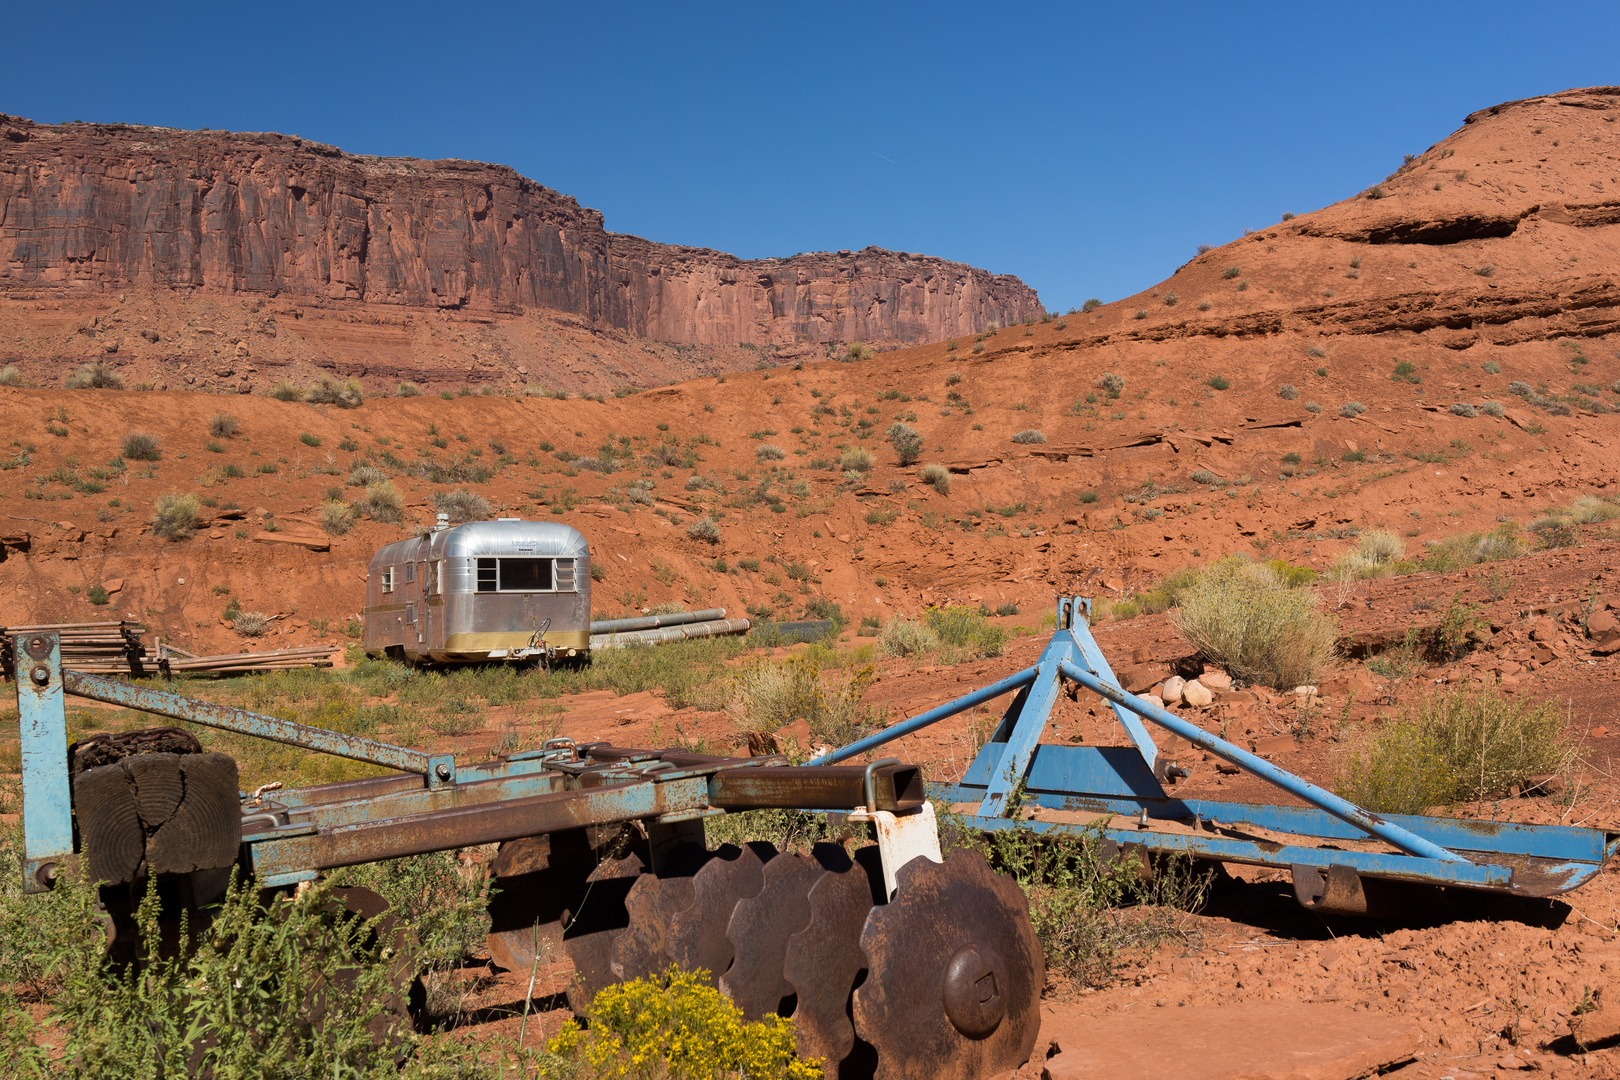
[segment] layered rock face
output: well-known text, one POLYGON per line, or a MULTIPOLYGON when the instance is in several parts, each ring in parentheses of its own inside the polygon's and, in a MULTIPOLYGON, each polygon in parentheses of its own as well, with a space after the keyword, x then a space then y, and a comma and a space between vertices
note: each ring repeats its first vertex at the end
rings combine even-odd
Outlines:
POLYGON ((875 249, 749 261, 706 249, 669 246, 605 231, 601 214, 503 167, 470 162, 361 157, 293 136, 184 131, 116 125, 40 125, 0 114, 0 291, 81 294, 138 285, 211 294, 281 294, 415 307, 500 312, 542 307, 577 315, 642 337, 698 345, 856 341, 899 345, 962 335, 1043 313, 1035 293, 1018 279, 935 258, 875 249))

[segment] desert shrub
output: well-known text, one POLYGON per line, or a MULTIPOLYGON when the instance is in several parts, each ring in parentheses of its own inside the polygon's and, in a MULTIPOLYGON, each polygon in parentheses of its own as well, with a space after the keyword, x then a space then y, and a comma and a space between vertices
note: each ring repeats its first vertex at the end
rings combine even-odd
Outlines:
POLYGON ((756 457, 758 461, 783 460, 786 456, 786 452, 779 446, 772 444, 761 444, 755 448, 756 457))
POLYGON ((121 443, 121 455, 125 460, 148 461, 158 461, 161 457, 161 441, 155 436, 145 432, 133 431, 126 434, 121 443))
POLYGON ((820 1063, 799 1060, 792 1020, 772 1014, 757 1022, 746 1022, 740 1009, 712 986, 707 972, 684 971, 673 965, 667 972, 606 987, 595 996, 581 1021, 568 1021, 545 1047, 556 1068, 541 1064, 540 1076, 656 1076, 679 1080, 726 1076, 744 1076, 770 1080, 815 1080, 823 1075, 820 1063))
POLYGON ((870 358, 875 355, 873 350, 859 342, 854 342, 849 345, 844 355, 841 359, 846 362, 856 362, 870 358))
POLYGON ((209 435, 215 438, 231 438, 239 429, 239 421, 234 416, 224 413, 217 413, 209 420, 209 435))
POLYGON ((1340 415, 1346 417, 1353 417, 1358 416, 1366 411, 1366 406, 1360 402, 1352 401, 1342 405, 1339 411, 1340 415))
POLYGON ((1470 418, 1477 417, 1479 410, 1477 407, 1471 404, 1462 402, 1455 402, 1449 406, 1449 411, 1454 415, 1470 418))
POLYGON ((1431 694, 1407 708, 1375 738, 1351 754, 1336 789, 1344 797, 1373 812, 1420 814, 1452 803, 1504 795, 1534 776, 1566 771, 1574 760, 1574 745, 1564 716, 1555 700, 1541 703, 1505 697, 1493 688, 1477 687, 1431 694))
POLYGON ((951 479, 949 471, 945 466, 937 464, 924 465, 921 475, 923 482, 931 486, 941 495, 948 495, 951 487, 951 479))
POLYGON ((396 393, 398 397, 412 397, 419 396, 422 392, 420 387, 412 381, 403 381, 397 386, 396 393))
POLYGON ((163 539, 171 541, 180 541, 188 538, 196 528, 200 507, 199 499, 193 494, 168 493, 157 497, 154 501, 150 523, 153 533, 163 539))
POLYGON ((1082 304, 1081 311, 1088 314, 1103 305, 1099 298, 1089 298, 1082 304))
POLYGON ((687 526, 687 533, 690 537, 713 544, 719 543, 721 536, 721 532, 717 522, 707 516, 693 521, 687 526))
POLYGON ((1488 416, 1495 417, 1502 417, 1505 413, 1505 408, 1501 403, 1494 401, 1485 401, 1479 407, 1479 411, 1488 416))
POLYGON ((93 361, 81 365, 68 375, 64 384, 67 389, 85 389, 90 388, 120 390, 124 389, 124 382, 114 369, 101 361, 93 361))
POLYGON ((1419 562, 1419 568, 1431 572, 1447 572, 1481 563, 1517 557, 1525 552, 1527 546, 1518 536, 1518 527, 1510 521, 1487 533, 1466 533, 1456 535, 1428 544, 1426 553, 1419 562))
POLYGON ((1314 414, 1322 412, 1322 406, 1315 402, 1307 402, 1305 406, 1306 410, 1314 414))
POLYGON ((877 677, 872 664, 842 672, 823 672, 818 654, 809 650, 780 663, 762 659, 742 669, 731 680, 733 688, 727 708, 736 727, 744 731, 773 731, 799 718, 806 721, 814 738, 838 746, 860 737, 873 721, 871 710, 863 704, 864 695, 877 677))
POLYGON ((1537 537, 1538 546, 1543 549, 1553 549, 1578 546, 1580 542, 1579 529, 1573 524, 1559 517, 1548 515, 1534 521, 1527 529, 1537 537))
POLYGON ((99 606, 104 606, 110 602, 110 595, 104 586, 95 583, 87 589, 86 596, 90 603, 99 606))
POLYGON ((917 461, 922 451, 923 444, 922 435, 908 424, 896 422, 886 432, 886 438, 897 453, 901 465, 911 465, 917 461))
POLYGON ((356 408, 362 404, 364 397, 363 385, 355 377, 341 382, 330 376, 323 375, 304 392, 304 400, 312 404, 321 404, 334 405, 346 409, 356 408))
POLYGON ((404 520, 404 505, 402 495, 388 480, 373 481, 367 485, 365 496, 354 505, 355 512, 369 515, 375 522, 394 524, 404 520))
POLYGON ((490 505, 483 497, 462 489, 435 493, 432 499, 436 512, 447 514, 450 522, 454 524, 488 519, 492 512, 490 505))
POLYGON ((23 387, 25 383, 18 368, 14 365, 7 365, 0 373, 0 386, 15 387, 23 387))
POLYGON ((236 631, 244 636, 251 637, 261 636, 270 627, 271 617, 263 613, 238 611, 232 619, 232 626, 236 631))
POLYGON ((929 629, 936 635, 942 646, 963 650, 967 657, 981 656, 988 657, 999 656, 1005 647, 1006 629, 989 622, 983 610, 960 605, 940 608, 931 608, 924 612, 923 619, 929 629))
POLYGON ((332 535, 342 535, 348 532, 354 523, 355 510, 342 500, 326 500, 318 512, 323 529, 332 535))
POLYGON ((895 616, 884 623, 878 637, 878 647, 881 654, 888 657, 918 656, 934 651, 940 644, 938 636, 925 622, 905 619, 895 616))
POLYGON ((1405 557, 1405 544, 1398 535, 1388 530, 1370 530, 1360 534, 1357 539, 1356 551, 1374 565, 1383 565, 1398 562, 1405 557))
POLYGON ((1206 380, 1206 385, 1218 391, 1223 391, 1230 388, 1230 381, 1222 376, 1214 376, 1206 380))
POLYGON ((349 486, 363 487, 388 480, 390 475, 384 470, 375 466, 364 464, 357 464, 351 469, 347 482, 349 486))
POLYGON ((322 443, 321 438, 309 432, 304 432, 299 436, 299 441, 305 445, 312 447, 319 447, 322 443))
POLYGON ((1019 444, 1042 444, 1046 442, 1047 438, 1044 433, 1036 429, 1026 429, 1011 435, 1012 442, 1019 444))
POLYGON ((1190 479, 1194 482, 1202 484, 1213 485, 1219 482, 1217 477, 1212 473, 1205 469, 1199 469, 1190 474, 1190 479))
POLYGON ((1285 384, 1278 388, 1278 395, 1286 400, 1295 400, 1299 396, 1297 388, 1290 384, 1285 384))
POLYGON ((1179 607, 1170 617, 1177 629, 1205 658, 1224 667, 1234 678, 1284 689, 1315 682, 1317 674, 1332 659, 1336 634, 1335 622, 1317 610, 1314 596, 1307 590, 1290 588, 1271 567, 1234 556, 1206 566, 1179 596, 1179 607))
POLYGON ((1620 518, 1620 504, 1591 496, 1582 496, 1571 505, 1569 512, 1573 522, 1580 525, 1591 524, 1620 518))
POLYGON ((303 395, 296 385, 287 380, 280 380, 268 391, 268 395, 277 400, 284 401, 294 401, 301 400, 303 395))
POLYGON ((1095 385, 1098 389, 1102 389, 1111 400, 1119 398, 1124 386, 1124 381, 1122 377, 1113 373, 1105 373, 1096 378, 1095 385))

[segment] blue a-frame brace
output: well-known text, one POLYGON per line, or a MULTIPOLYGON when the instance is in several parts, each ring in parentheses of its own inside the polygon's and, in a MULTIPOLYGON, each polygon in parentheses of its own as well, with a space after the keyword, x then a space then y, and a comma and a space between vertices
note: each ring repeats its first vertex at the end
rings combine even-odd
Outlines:
POLYGON ((930 784, 933 797, 952 804, 979 804, 965 822, 988 831, 1015 828, 1059 834, 1097 827, 1039 820, 1040 808, 1119 815, 1099 830, 1106 839, 1148 850, 1291 869, 1302 903, 1328 895, 1323 910, 1363 911, 1360 878, 1383 879, 1543 896, 1567 892, 1592 878, 1620 842, 1620 834, 1582 828, 1371 813, 1121 688, 1088 628, 1089 598, 1060 598, 1056 633, 1034 666, 811 761, 820 765, 850 758, 1012 691, 1018 693, 996 730, 958 783, 930 784), (1175 798, 1165 787, 1184 772, 1161 756, 1145 723, 1151 723, 1295 795, 1306 807, 1175 798), (1110 747, 1041 744, 1064 679, 1080 685, 1107 699, 1130 739, 1131 746, 1110 747), (1012 813, 1015 790, 1024 808, 1036 808, 1035 821, 1012 813), (1153 821, 1192 824, 1186 831, 1156 831, 1153 821), (1244 827, 1267 831, 1265 837, 1243 836, 1244 827), (1345 881, 1357 899, 1345 901, 1345 881))

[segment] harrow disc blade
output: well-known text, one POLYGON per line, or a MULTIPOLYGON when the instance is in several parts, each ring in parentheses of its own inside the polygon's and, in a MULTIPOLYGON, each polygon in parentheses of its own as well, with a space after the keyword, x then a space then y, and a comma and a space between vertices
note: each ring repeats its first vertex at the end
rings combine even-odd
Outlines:
POLYGON ((693 903, 671 916, 666 935, 666 951, 672 961, 688 971, 708 971, 710 985, 716 985, 719 978, 732 966, 735 950, 726 933, 739 901, 757 897, 763 886, 763 870, 778 855, 774 846, 763 842, 751 842, 740 848, 728 844, 717 851, 692 878, 693 903))
POLYGON ((830 1075, 855 1047, 855 1034, 849 1015, 851 989, 868 962, 860 946, 860 935, 875 902, 882 898, 883 876, 877 847, 858 849, 852 861, 838 845, 817 845, 814 854, 823 872, 807 894, 810 912, 808 923, 788 940, 782 965, 783 978, 797 997, 793 1014, 800 1057, 824 1059, 830 1075))
POLYGON ((807 926, 811 916, 809 894, 818 879, 827 872, 822 863, 834 853, 843 858, 843 849, 831 844, 818 844, 812 857, 780 854, 763 866, 761 891, 756 896, 738 901, 725 932, 736 954, 732 965, 720 979, 719 987, 739 1008, 750 1023, 774 1012, 791 1015, 794 991, 784 975, 784 965, 790 937, 807 926))
POLYGON ((1030 1057, 1039 1028, 1039 996, 1045 974, 1043 956, 1029 921, 1027 900, 1012 879, 994 873, 980 854, 958 848, 941 865, 919 857, 898 870, 896 897, 870 912, 859 941, 868 962, 868 978, 852 995, 855 1030, 877 1050, 877 1079, 971 1080, 1016 1069, 1030 1057))
POLYGON ((491 925, 486 941, 495 964, 509 971, 528 971, 537 961, 537 953, 546 954, 562 939, 567 914, 580 906, 599 860, 584 829, 571 829, 547 835, 528 837, 502 844, 491 866, 494 893, 487 907, 491 925))
POLYGON ((612 942, 610 967, 613 980, 626 981, 664 972, 674 960, 668 950, 669 927, 674 916, 690 907, 696 897, 692 878, 715 855, 697 844, 684 844, 669 855, 660 873, 642 875, 628 891, 623 902, 629 918, 627 928, 612 942))
POLYGON ((627 895, 644 875, 645 863, 641 855, 633 851, 621 857, 605 860, 587 877, 588 887, 576 910, 568 913, 561 944, 576 968, 567 992, 570 1007, 577 1013, 583 1013, 598 991, 615 981, 611 965, 614 942, 626 932, 629 920, 626 904, 627 895))

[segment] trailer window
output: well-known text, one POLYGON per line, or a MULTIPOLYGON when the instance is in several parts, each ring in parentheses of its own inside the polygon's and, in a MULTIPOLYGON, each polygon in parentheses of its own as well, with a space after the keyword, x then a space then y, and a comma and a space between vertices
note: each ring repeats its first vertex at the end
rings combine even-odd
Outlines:
POLYGON ((517 558, 478 558, 476 562, 476 592, 519 592, 554 591, 553 561, 549 559, 517 558))
POLYGON ((555 588, 557 592, 577 592, 575 572, 575 561, 571 559, 556 559, 554 568, 555 588))
POLYGON ((499 559, 499 591, 549 591, 553 589, 552 559, 519 559, 499 559))
POLYGON ((381 575, 381 590, 385 595, 394 592, 394 571, 393 567, 387 567, 382 570, 381 575))

